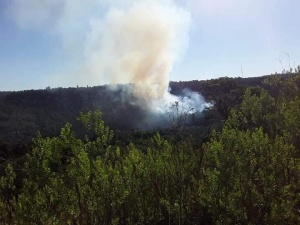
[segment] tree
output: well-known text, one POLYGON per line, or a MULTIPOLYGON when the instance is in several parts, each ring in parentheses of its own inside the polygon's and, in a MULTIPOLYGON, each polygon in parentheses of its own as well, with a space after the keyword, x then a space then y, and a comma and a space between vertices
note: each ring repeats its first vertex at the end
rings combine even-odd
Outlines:
POLYGON ((216 224, 283 224, 296 224, 300 222, 299 208, 300 204, 299 198, 300 192, 299 185, 300 172, 298 148, 295 144, 298 137, 296 130, 299 130, 299 125, 295 120, 299 114, 298 97, 291 98, 273 98, 263 89, 259 95, 251 95, 251 91, 247 90, 240 108, 231 111, 230 115, 220 133, 215 132, 210 142, 204 146, 207 153, 205 164, 205 173, 208 184, 204 189, 207 203, 210 207, 216 224))

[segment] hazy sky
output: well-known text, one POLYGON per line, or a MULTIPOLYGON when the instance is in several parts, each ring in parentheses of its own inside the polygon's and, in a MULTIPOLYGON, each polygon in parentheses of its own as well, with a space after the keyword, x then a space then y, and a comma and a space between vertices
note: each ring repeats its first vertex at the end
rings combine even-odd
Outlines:
MULTIPOLYGON (((300 0, 177 0, 178 7, 190 14, 191 20, 188 35, 189 39, 172 69, 169 80, 202 80, 226 76, 242 76, 241 65, 242 65, 244 77, 264 75, 281 71, 282 67, 279 61, 280 59, 285 68, 300 64, 300 0)), ((84 86, 89 85, 94 86, 104 84, 105 80, 89 76, 88 72, 82 66, 87 57, 87 40, 91 38, 91 29, 103 19, 111 8, 127 9, 133 4, 134 0, 43 0, 0 0, 0 91, 44 88, 48 86, 55 87, 84 86)), ((171 0, 160 0, 166 2, 171 0)))

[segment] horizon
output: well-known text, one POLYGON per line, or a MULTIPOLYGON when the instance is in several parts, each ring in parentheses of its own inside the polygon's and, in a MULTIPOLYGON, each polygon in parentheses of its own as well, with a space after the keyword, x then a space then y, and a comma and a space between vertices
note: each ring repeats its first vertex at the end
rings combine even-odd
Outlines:
MULTIPOLYGON (((134 83, 110 83, 106 84, 101 84, 92 86, 88 85, 84 86, 77 85, 73 86, 63 86, 65 87, 59 86, 49 86, 38 88, 27 89, 13 90, 6 90, 4 91, 0 90, 0 93, 7 92, 15 92, 34 91, 52 90, 61 89, 68 89, 72 88, 75 89, 79 88, 78 89, 84 88, 82 89, 89 88, 95 88, 105 86, 131 85, 134 85, 134 83)), ((258 76, 243 77, 241 76, 234 77, 228 76, 222 76, 214 78, 205 79, 199 80, 177 80, 179 81, 171 80, 170 79, 169 84, 173 82, 175 83, 186 82, 195 82, 193 81, 200 82, 204 82, 212 80, 216 80, 224 78, 235 79, 252 79, 250 78, 256 79, 263 78, 269 76, 276 75, 280 76, 285 75, 292 75, 297 73, 273 73, 275 74, 270 74, 258 76)))

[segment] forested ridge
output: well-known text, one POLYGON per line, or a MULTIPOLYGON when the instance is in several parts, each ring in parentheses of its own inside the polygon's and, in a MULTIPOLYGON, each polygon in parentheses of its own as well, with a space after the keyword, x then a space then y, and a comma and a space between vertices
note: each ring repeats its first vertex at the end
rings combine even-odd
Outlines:
MULTIPOLYGON (((171 92, 179 95, 184 88, 200 93, 214 106, 207 109, 200 116, 192 117, 186 126, 167 127, 143 130, 139 125, 138 115, 143 115, 141 109, 120 100, 119 96, 123 95, 122 89, 108 91, 106 86, 86 88, 76 88, 0 93, 0 127, 1 131, 0 166, 0 224, 300 224, 300 74, 286 74, 252 78, 221 78, 208 81, 170 82, 171 92), (128 126, 125 122, 132 119, 133 123, 128 126), (33 141, 28 141, 34 133, 33 141)), ((175 114, 174 120, 180 119, 175 114)))
MULTIPOLYGON (((60 128, 67 122, 76 123, 76 119, 80 112, 86 112, 100 109, 103 114, 104 121, 113 129, 125 130, 138 129, 142 129, 141 120, 144 110, 133 104, 136 99, 128 89, 129 85, 120 85, 116 88, 112 88, 108 85, 89 87, 65 88, 52 88, 48 87, 43 90, 32 90, 5 92, 0 92, 0 141, 4 141, 10 143, 22 143, 30 141, 34 137, 36 132, 40 131, 43 136, 51 136, 59 134, 60 128), (124 122, 124 118, 129 118, 125 121, 124 122), (127 124, 126 121, 132 121, 127 124)), ((207 101, 212 102, 218 107, 217 111, 225 117, 227 116, 227 108, 230 108, 239 103, 240 103, 245 87, 261 85, 262 77, 252 78, 232 78, 225 77, 206 81, 170 82, 171 94, 180 95, 184 89, 188 88, 192 91, 201 93, 207 101)))

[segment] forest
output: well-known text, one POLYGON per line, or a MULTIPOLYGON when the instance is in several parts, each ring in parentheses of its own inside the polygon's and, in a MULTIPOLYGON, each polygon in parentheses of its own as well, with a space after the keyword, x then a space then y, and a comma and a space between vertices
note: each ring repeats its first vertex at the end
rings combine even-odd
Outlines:
POLYGON ((186 88, 203 95, 206 101, 214 105, 198 115, 189 115, 188 120, 180 121, 180 114, 176 114, 154 128, 142 122, 145 112, 136 105, 129 103, 126 99, 135 100, 121 84, 119 89, 112 90, 107 86, 67 88, 52 88, 14 92, 0 92, 0 224, 117 224, 201 224, 205 225, 242 224, 300 224, 300 72, 288 74, 274 75, 252 78, 234 78, 224 77, 206 81, 170 82, 171 93, 178 96, 186 88), (178 126, 171 126, 175 121, 178 126))

